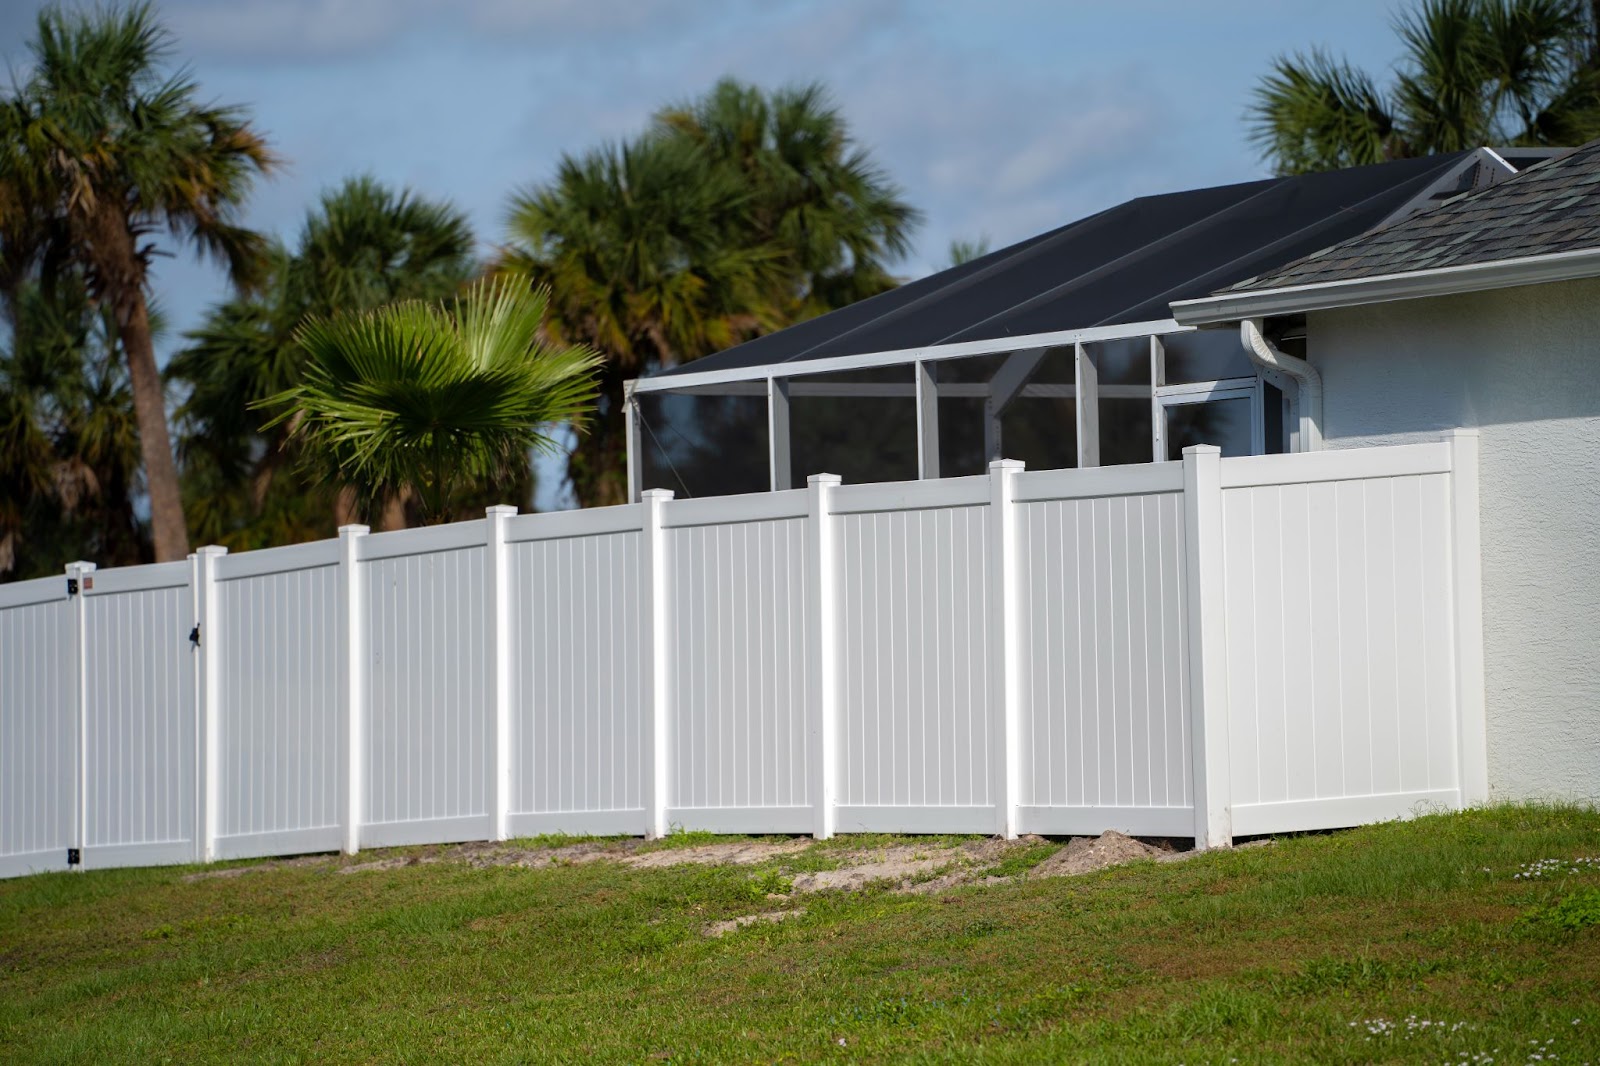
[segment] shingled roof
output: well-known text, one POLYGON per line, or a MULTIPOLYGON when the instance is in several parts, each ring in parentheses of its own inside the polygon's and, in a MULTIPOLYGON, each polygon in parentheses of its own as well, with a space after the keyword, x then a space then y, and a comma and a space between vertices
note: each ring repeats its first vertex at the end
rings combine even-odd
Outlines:
POLYGON ((1489 263, 1503 260, 1600 248, 1600 143, 1599 139, 1561 156, 1543 161, 1495 185, 1461 195, 1437 207, 1381 229, 1356 236, 1254 277, 1215 291, 1219 296, 1489 263))

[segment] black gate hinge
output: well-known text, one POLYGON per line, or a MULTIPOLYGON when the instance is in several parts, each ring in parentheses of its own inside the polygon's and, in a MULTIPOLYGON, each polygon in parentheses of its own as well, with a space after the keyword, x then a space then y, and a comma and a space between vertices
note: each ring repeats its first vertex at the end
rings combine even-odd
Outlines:
POLYGON ((77 578, 73 577, 67 577, 67 593, 69 597, 77 595, 79 591, 79 583, 77 578))
POLYGON ((81 865, 81 853, 80 848, 67 848, 67 865, 70 867, 81 865))
POLYGON ((188 637, 192 645, 196 648, 200 647, 201 643, 201 627, 197 622, 193 627, 188 637))

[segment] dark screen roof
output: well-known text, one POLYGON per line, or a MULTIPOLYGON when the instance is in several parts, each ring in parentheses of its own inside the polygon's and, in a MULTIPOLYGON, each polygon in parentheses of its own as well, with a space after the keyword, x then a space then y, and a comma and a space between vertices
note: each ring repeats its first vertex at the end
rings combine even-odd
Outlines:
POLYGON ((1546 160, 1498 184, 1469 193, 1384 229, 1350 239, 1226 289, 1222 293, 1305 285, 1426 270, 1600 247, 1600 141, 1594 141, 1565 155, 1546 160))
POLYGON ((855 304, 671 370, 662 374, 749 368, 791 361, 872 353, 1170 318, 1169 302, 1202 296, 1373 228, 1430 188, 1470 153, 1460 153, 1322 173, 1143 197, 855 304))

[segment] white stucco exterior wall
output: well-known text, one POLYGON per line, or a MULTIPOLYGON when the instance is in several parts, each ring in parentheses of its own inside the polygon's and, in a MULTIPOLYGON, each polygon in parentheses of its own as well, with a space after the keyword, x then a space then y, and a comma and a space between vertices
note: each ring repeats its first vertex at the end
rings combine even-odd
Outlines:
POLYGON ((1324 426, 1329 448, 1435 439, 1442 430, 1471 426, 1481 429, 1481 520, 1489 774, 1493 798, 1553 797, 1600 801, 1600 281, 1582 281, 1314 313, 1308 319, 1308 354, 1324 377, 1324 426))

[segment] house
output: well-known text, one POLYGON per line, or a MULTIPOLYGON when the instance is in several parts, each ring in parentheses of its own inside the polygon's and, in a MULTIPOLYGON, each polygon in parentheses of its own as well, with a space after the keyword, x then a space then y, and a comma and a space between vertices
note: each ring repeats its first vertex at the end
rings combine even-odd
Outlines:
POLYGON ((1320 434, 1330 450, 1433 439, 1446 429, 1475 427, 1481 434, 1480 510, 1489 772, 1493 795, 1600 798, 1600 342, 1600 141, 1390 226, 1352 238, 1201 298, 1173 303, 1176 321, 1211 328, 1257 322, 1265 334, 1303 336, 1304 355, 1321 380, 1320 434))
POLYGON ((1600 142, 1571 152, 1490 150, 1143 198, 820 318, 634 384, 631 484, 698 495, 785 488, 820 470, 842 473, 846 483, 973 474, 1002 454, 1035 469, 1175 461, 1189 444, 1217 444, 1228 457, 1432 440, 1457 427, 1481 431, 1481 537, 1490 795, 1600 798, 1600 371, 1600 142))

